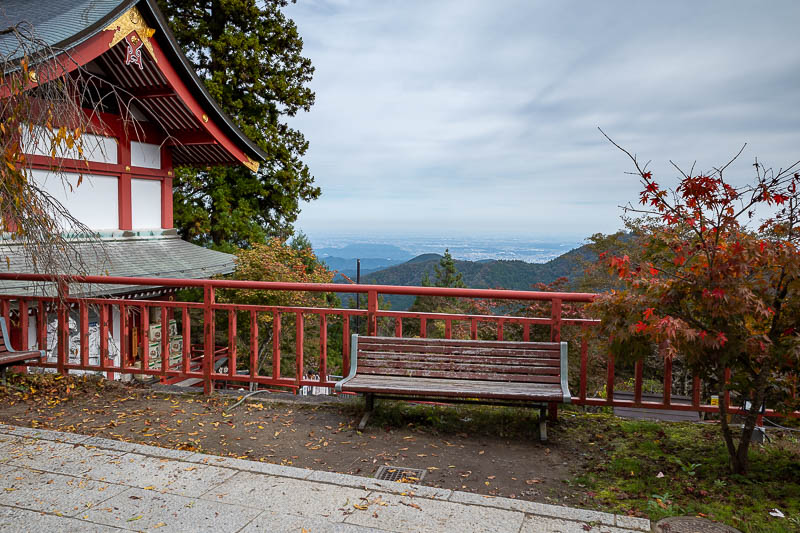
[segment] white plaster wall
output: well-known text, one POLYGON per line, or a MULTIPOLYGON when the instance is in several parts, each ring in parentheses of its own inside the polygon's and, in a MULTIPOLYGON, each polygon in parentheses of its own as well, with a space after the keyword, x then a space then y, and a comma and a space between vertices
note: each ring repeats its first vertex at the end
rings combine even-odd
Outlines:
POLYGON ((132 229, 144 229, 161 228, 161 181, 156 179, 131 179, 131 195, 132 229))
MULTIPOLYGON (((85 159, 92 162, 118 164, 118 148, 116 138, 89 134, 84 134, 81 138, 83 156, 79 156, 77 146, 67 150, 66 145, 62 142, 56 152, 57 157, 68 159, 85 159)), ((35 126, 31 132, 24 126, 21 138, 21 144, 23 152, 28 154, 52 157, 52 138, 56 135, 39 126, 35 126)))
POLYGON ((43 188, 66 207, 72 215, 93 230, 113 230, 119 228, 118 202, 118 178, 114 176, 105 176, 84 174, 81 184, 77 186, 79 177, 78 173, 66 173, 56 174, 43 170, 31 170, 33 181, 43 188))
POLYGON ((159 145, 144 143, 135 141, 131 141, 131 166, 157 169, 161 169, 161 149, 159 145))

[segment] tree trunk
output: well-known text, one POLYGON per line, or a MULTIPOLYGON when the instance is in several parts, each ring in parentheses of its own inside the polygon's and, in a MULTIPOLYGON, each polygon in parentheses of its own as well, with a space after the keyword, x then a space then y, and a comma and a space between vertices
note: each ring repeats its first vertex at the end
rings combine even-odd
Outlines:
POLYGON ((766 396, 766 372, 762 372, 755 378, 755 389, 750 399, 751 405, 743 417, 743 425, 737 447, 734 441, 732 432, 727 420, 727 416, 730 407, 727 403, 725 397, 725 387, 724 375, 720 378, 719 392, 721 425, 723 436, 729 455, 731 471, 735 474, 746 475, 749 465, 749 447, 752 441, 752 437, 758 417, 766 396))
POLYGON ((721 428, 724 442, 728 451, 731 471, 735 473, 739 473, 739 465, 736 463, 738 456, 732 433, 727 419, 729 407, 727 403, 726 394, 726 386, 723 369, 718 377, 718 390, 720 414, 721 428))

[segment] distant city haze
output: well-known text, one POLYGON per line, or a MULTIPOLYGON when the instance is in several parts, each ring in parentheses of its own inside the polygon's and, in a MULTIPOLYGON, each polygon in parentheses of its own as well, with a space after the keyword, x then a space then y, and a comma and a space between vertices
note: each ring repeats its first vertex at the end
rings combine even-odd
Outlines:
POLYGON ((629 160, 600 135, 597 126, 650 164, 657 178, 667 183, 677 175, 669 160, 686 169, 707 170, 725 163, 745 142, 749 144, 729 175, 740 182, 751 177, 754 158, 779 168, 800 158, 800 47, 797 43, 800 2, 693 1, 495 1, 462 0, 379 2, 364 0, 304 0, 285 9, 295 21, 316 71, 311 86, 316 92, 316 105, 290 121, 311 143, 306 159, 322 191, 321 198, 304 206, 297 226, 310 234, 328 232, 443 235, 456 234, 528 235, 531 239, 578 241, 595 232, 609 233, 621 227, 619 205, 636 199, 639 188, 629 160))
MULTIPOLYGON (((322 259, 332 258, 350 260, 336 263, 334 267, 343 270, 355 270, 355 258, 368 259, 382 259, 376 264, 383 266, 398 264, 423 254, 442 254, 448 249, 455 259, 478 261, 493 259, 508 260, 519 260, 535 263, 542 263, 559 256, 583 244, 579 242, 551 242, 537 241, 522 237, 491 237, 466 235, 455 237, 439 237, 412 235, 371 235, 341 233, 343 234, 313 234, 309 235, 317 255, 322 259)), ((365 261, 362 266, 371 270, 372 262, 365 261)))

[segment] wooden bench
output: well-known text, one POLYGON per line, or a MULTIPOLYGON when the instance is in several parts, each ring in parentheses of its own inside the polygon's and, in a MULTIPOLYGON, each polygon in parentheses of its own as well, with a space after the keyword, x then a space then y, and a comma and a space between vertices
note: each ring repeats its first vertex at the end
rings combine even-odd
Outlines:
POLYGON ((41 361, 45 356, 45 352, 41 350, 18 351, 11 348, 10 338, 8 328, 4 317, 0 317, 0 329, 2 329, 2 345, 0 345, 0 374, 4 386, 6 383, 6 371, 9 366, 13 366, 25 363, 31 361, 41 361))
POLYGON ((571 398, 567 382, 567 343, 458 340, 359 336, 354 334, 351 340, 351 354, 349 375, 334 386, 337 392, 364 393, 366 402, 366 410, 358 429, 363 429, 374 407, 374 398, 427 399, 450 402, 540 406, 539 427, 541 440, 546 440, 546 412, 548 403, 569 403, 571 398))

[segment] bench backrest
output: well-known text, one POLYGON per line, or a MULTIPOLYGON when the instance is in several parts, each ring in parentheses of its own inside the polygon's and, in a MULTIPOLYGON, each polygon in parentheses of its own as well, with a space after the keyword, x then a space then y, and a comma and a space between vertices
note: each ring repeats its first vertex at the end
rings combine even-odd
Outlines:
POLYGON ((490 381, 553 384, 565 384, 567 375, 566 343, 459 340, 385 337, 372 337, 353 335, 351 353, 357 354, 357 374, 363 374, 490 381))

